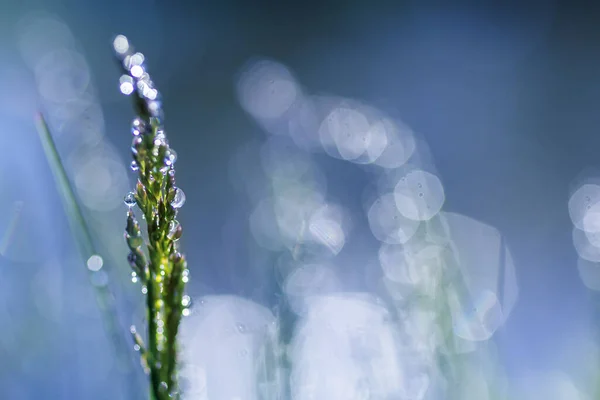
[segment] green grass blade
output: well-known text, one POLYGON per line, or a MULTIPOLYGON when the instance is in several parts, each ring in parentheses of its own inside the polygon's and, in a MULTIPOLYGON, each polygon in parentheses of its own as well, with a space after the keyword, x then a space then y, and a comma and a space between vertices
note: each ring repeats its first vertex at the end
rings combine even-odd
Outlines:
POLYGON ((81 210, 52 136, 43 115, 39 113, 36 117, 36 127, 48 162, 55 179, 57 189, 61 197, 70 228, 80 253, 85 269, 89 272, 89 277, 95 292, 96 299, 105 327, 109 339, 112 343, 118 363, 125 377, 130 394, 127 398, 140 398, 140 391, 132 389, 133 384, 136 380, 133 376, 133 357, 128 357, 131 353, 131 347, 126 339, 125 332, 119 321, 114 298, 106 281, 98 283, 99 273, 105 274, 104 270, 94 271, 87 268, 87 261, 93 256, 98 254, 92 238, 91 232, 81 210))

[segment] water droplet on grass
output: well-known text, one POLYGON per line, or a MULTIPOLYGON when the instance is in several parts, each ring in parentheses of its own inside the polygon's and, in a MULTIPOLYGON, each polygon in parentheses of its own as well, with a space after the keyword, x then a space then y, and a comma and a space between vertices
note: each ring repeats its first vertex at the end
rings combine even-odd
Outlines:
POLYGON ((98 271, 102 268, 103 264, 103 260, 101 256, 97 255, 92 255, 87 261, 87 266, 89 270, 94 271, 98 271))
POLYGON ((121 93, 125 94, 126 95, 130 95, 134 92, 133 79, 128 75, 122 75, 120 79, 119 80, 119 86, 121 93))
POLYGON ((176 241, 180 238, 182 233, 182 229, 181 224, 176 220, 174 220, 170 222, 169 229, 167 236, 170 240, 176 241))
POLYGON ((124 198, 124 202, 127 207, 131 208, 136 205, 136 202, 135 195, 133 192, 129 192, 124 198))
POLYGON ((176 188, 175 196, 174 197, 170 205, 174 208, 180 208, 185 204, 186 198, 185 193, 180 188, 176 188))
POLYGON ((177 154, 175 150, 171 149, 170 149, 166 152, 165 157, 165 161, 164 159, 165 164, 169 166, 174 164, 176 162, 177 158, 177 154))

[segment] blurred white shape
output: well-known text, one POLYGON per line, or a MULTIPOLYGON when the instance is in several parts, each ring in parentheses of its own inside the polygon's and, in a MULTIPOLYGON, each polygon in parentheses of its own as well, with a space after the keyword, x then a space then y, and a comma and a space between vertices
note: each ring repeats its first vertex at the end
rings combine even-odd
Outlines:
POLYGON ((600 202, 593 204, 590 208, 586 207, 586 211, 584 214, 582 221, 583 230, 588 241, 592 246, 596 248, 600 248, 600 202))
POLYGON ((292 341, 290 355, 293 367, 290 381, 291 385, 292 398, 300 400, 308 399, 321 400, 331 399, 358 400, 398 398, 420 400, 425 396, 429 383, 429 377, 423 373, 422 365, 414 364, 409 357, 402 357, 399 337, 393 326, 389 321, 388 311, 372 297, 363 293, 341 293, 334 295, 313 297, 308 304, 307 314, 296 330, 292 341))
MULTIPOLYGON (((569 213, 571 220, 577 229, 586 230, 584 223, 586 216, 589 212, 598 213, 598 209, 593 207, 600 202, 600 185, 588 183, 579 187, 571 196, 568 202, 569 213)), ((591 228, 596 229, 599 227, 595 224, 591 225, 592 221, 588 219, 587 225, 591 228)))
POLYGON ((273 251, 277 251, 282 249, 283 245, 274 209, 274 202, 272 198, 266 198, 259 202, 250 216, 249 221, 250 229, 253 236, 257 243, 264 248, 273 251))
POLYGON ((582 221, 583 230, 587 233, 595 234, 600 233, 600 202, 593 204, 588 210, 586 206, 586 211, 584 214, 582 221))
POLYGON ((331 154, 331 149, 333 146, 343 160, 354 160, 367 151, 370 139, 369 135, 370 125, 368 120, 364 114, 358 109, 344 103, 329 112, 329 113, 324 119, 319 129, 320 137, 325 151, 331 154))
POLYGON ((266 358, 272 356, 265 352, 265 348, 272 348, 276 338, 272 337, 271 327, 275 322, 274 317, 269 309, 245 299, 233 296, 207 296, 196 301, 193 312, 182 321, 181 329, 182 357, 182 382, 187 400, 230 400, 236 398, 251 400, 259 399, 259 386, 268 382, 261 382, 260 377, 265 377, 263 368, 276 368, 271 365, 266 365, 266 358))
POLYGON ((239 101, 243 109, 255 118, 262 119, 275 119, 281 117, 294 103, 300 91, 300 89, 290 71, 283 65, 277 62, 269 60, 258 60, 249 64, 242 73, 237 83, 237 92, 239 101))
POLYGON ((442 213, 441 219, 451 240, 451 249, 461 274, 462 284, 450 291, 451 300, 450 304, 456 335, 466 340, 480 341, 489 339, 506 320, 510 314, 518 298, 518 289, 513 261, 510 253, 497 229, 465 216, 452 213, 442 213))
POLYGON ((319 264, 307 264, 299 266, 288 274, 283 285, 283 290, 291 307, 296 313, 301 315, 305 313, 307 308, 307 303, 313 296, 328 294, 339 291, 341 287, 338 279, 334 271, 330 266, 319 264))
POLYGON ((121 92, 125 95, 129 95, 133 93, 134 89, 134 84, 133 79, 131 76, 127 75, 122 75, 119 80, 119 88, 121 92))
POLYGON ((290 249, 294 248, 303 241, 306 233, 308 221, 313 213, 326 203, 323 194, 310 188, 298 184, 289 187, 276 195, 275 200, 275 213, 279 230, 286 245, 290 249))
POLYGON ((103 266, 103 262, 104 264, 102 257, 98 255, 93 255, 88 258, 87 263, 86 263, 89 270, 94 272, 99 271, 103 266))
POLYGON ((406 218, 397 208, 394 194, 389 193, 383 195, 373 202, 367 213, 370 228, 374 236, 380 241, 391 244, 395 244, 406 243, 416 232, 421 222, 415 220, 406 218))
POLYGON ((443 339, 438 320, 439 316, 434 310, 416 306, 404 308, 399 310, 403 332, 407 336, 408 340, 404 345, 412 354, 429 363, 434 363, 437 350, 443 339))
POLYGON ((382 244, 379 251, 379 259, 381 267, 387 279, 408 286, 419 288, 425 293, 431 293, 437 284, 441 275, 442 269, 441 254, 442 248, 436 245, 429 245, 422 243, 416 243, 412 240, 408 245, 382 244))
POLYGON ((342 226, 343 214, 339 208, 329 204, 326 204, 317 210, 312 214, 308 223, 312 240, 326 247, 333 255, 337 255, 342 249, 345 243, 345 233, 342 226))
POLYGON ((180 370, 178 375, 184 394, 182 399, 189 400, 210 400, 207 396, 207 371, 202 367, 197 366, 193 364, 187 364, 180 370))
POLYGON ((400 179, 394 190, 394 196, 396 205, 401 214, 409 219, 417 221, 427 221, 440 212, 445 200, 444 190, 441 182, 437 176, 428 172, 420 170, 412 170, 400 179))
POLYGON ((390 169, 397 168, 405 164, 412 156, 416 149, 414 134, 411 129, 400 121, 396 121, 386 118, 380 121, 381 126, 377 128, 385 131, 386 137, 386 145, 384 151, 373 161, 379 166, 390 169))
POLYGON ((351 161, 358 164, 370 164, 377 160, 385 150, 388 144, 387 129, 386 122, 388 121, 384 119, 379 119, 372 123, 366 136, 366 150, 358 157, 351 161))
POLYGON ((130 49, 130 45, 128 40, 126 36, 122 35, 117 35, 114 40, 113 43, 113 47, 115 51, 116 52, 121 55, 128 53, 130 49))
POLYGON ((389 128, 387 119, 381 117, 380 113, 376 110, 353 100, 322 97, 320 101, 322 108, 328 109, 325 116, 319 125, 318 132, 321 144, 326 153, 333 157, 342 159, 359 164, 369 164, 374 162, 386 149, 388 142, 387 132, 389 128))
MULTIPOLYGON (((470 300, 471 304, 467 307, 463 307, 462 312, 455 317, 454 328, 454 332, 457 336, 466 340, 481 341, 489 339, 505 320, 499 300, 494 293, 488 290, 484 290, 474 298, 470 300)), ((457 309, 462 306, 456 301, 453 308, 457 309)))
POLYGON ((97 148, 90 151, 82 151, 74 155, 69 164, 75 172, 74 181, 76 189, 83 204, 88 208, 98 211, 109 211, 121 206, 122 204, 123 193, 127 192, 129 187, 127 172, 124 165, 113 148, 106 145, 101 148, 97 148))
POLYGON ((600 291, 600 263, 587 260, 580 257, 577 262, 577 266, 580 278, 586 287, 592 290, 600 291))
POLYGON ((35 69, 35 74, 39 92, 45 99, 53 102, 60 103, 75 99, 82 95, 86 90, 90 82, 90 73, 88 65, 83 56, 74 51, 63 48, 48 53, 37 62, 35 69))
POLYGON ((600 247, 595 246, 590 240, 591 237, 597 243, 597 234, 587 234, 583 231, 575 227, 574 226, 572 234, 572 238, 574 246, 579 256, 584 259, 589 261, 596 262, 600 262, 600 247))
POLYGON ((36 68, 40 59, 59 48, 71 48, 74 44, 74 39, 70 30, 65 24, 56 17, 50 14, 38 13, 32 13, 19 21, 17 32, 17 43, 22 56, 25 61, 31 69, 36 68))

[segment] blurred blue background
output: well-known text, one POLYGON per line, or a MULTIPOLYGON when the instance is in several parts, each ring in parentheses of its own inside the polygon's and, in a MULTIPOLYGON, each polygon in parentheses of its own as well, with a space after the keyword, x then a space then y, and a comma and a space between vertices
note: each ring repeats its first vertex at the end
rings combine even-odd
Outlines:
MULTIPOLYGON (((122 33, 146 56, 153 79, 162 92, 169 140, 178 153, 178 181, 188 198, 179 218, 185 228, 181 245, 188 257, 192 278, 189 289, 191 297, 226 294, 243 297, 271 309, 278 303, 278 286, 271 267, 276 256, 258 251, 247 224, 254 205, 239 192, 240 180, 251 184, 252 156, 245 171, 231 167, 239 148, 255 149, 273 136, 241 106, 236 86, 248 63, 264 57, 286 66, 306 91, 359 99, 402 120, 428 145, 426 157, 445 186, 445 211, 463 214, 498 229, 512 251, 520 297, 509 319, 493 338, 514 399, 537 399, 538 376, 558 370, 590 397, 596 366, 595 294, 585 286, 578 271, 568 206, 569 197, 583 179, 593 177, 600 147, 600 84, 600 9, 594 2, 549 0, 492 2, 380 1, 219 1, 23 1, 1 0, 0 9, 0 114, 3 155, 0 160, 0 234, 3 240, 0 261, 0 399, 131 399, 127 386, 144 385, 135 362, 135 354, 125 356, 121 365, 106 336, 85 269, 74 245, 58 193, 34 128, 34 111, 45 111, 70 175, 78 191, 105 261, 124 331, 144 310, 139 289, 130 283, 123 236, 125 210, 121 197, 132 187, 133 177, 122 166, 129 164, 131 106, 118 89, 119 69, 112 52, 112 39, 122 33), (82 102, 66 106, 65 87, 85 91, 82 102), (68 44, 71 53, 41 59, 41 52, 68 44), (85 118, 68 118, 85 110, 85 118)), ((327 192, 357 215, 371 174, 321 153, 313 156, 327 180, 327 192)), ((362 290, 359 277, 346 282, 348 290, 362 290)))

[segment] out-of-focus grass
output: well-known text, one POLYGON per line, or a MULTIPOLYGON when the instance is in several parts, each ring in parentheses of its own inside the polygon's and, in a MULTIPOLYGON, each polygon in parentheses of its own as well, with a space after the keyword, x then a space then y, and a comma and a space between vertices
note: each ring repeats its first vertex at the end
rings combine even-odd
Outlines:
POLYGON ((134 377, 133 360, 130 356, 130 346, 127 341, 125 332, 119 321, 114 296, 110 289, 103 259, 98 253, 94 244, 91 233, 78 203, 73 189, 47 123, 42 113, 38 113, 35 118, 38 134, 51 170, 54 176, 57 189, 61 197, 73 238, 81 256, 84 268, 88 269, 90 282, 94 289, 96 300, 105 326, 105 330, 114 348, 116 356, 123 374, 126 388, 130 398, 139 398, 139 391, 133 387, 137 381, 134 377))

